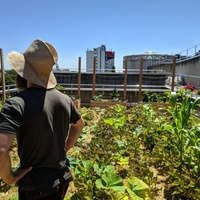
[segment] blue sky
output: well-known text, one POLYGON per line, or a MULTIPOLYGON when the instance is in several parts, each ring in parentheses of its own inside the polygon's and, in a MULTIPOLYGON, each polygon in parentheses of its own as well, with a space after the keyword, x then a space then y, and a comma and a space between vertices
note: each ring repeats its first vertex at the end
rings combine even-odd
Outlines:
POLYGON ((200 44, 200 35, 199 16, 200 0, 120 0, 62 0, 36 0, 32 1, 22 0, 1 0, 0 41, 0 48, 3 48, 5 68, 10 69, 5 56, 11 51, 24 52, 34 39, 41 39, 50 43, 57 49, 59 57, 58 62, 60 68, 77 68, 78 64, 78 57, 82 57, 82 68, 86 67, 86 50, 95 48, 103 44, 106 45, 107 50, 115 51, 115 65, 118 70, 122 69, 122 64, 123 56, 134 54, 141 54, 148 51, 152 51, 161 54, 169 54, 178 53, 186 49, 194 46, 200 44))

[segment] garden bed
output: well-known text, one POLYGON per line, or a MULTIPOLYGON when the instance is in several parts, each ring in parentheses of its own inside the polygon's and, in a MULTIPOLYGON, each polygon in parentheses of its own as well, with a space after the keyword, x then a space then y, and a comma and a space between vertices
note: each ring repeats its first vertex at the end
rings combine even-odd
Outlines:
MULTIPOLYGON (((199 121, 193 118, 188 108, 192 108, 193 103, 188 99, 182 99, 180 104, 173 103, 169 112, 164 113, 156 108, 164 104, 154 104, 146 103, 134 104, 128 108, 126 106, 116 105, 103 108, 92 107, 90 108, 82 107, 80 111, 85 122, 85 126, 80 137, 73 148, 68 152, 68 156, 71 163, 70 167, 74 179, 70 184, 65 200, 78 199, 84 200, 89 199, 105 200, 112 199, 117 200, 121 199, 160 200, 170 200, 174 199, 183 200, 195 200, 200 199, 200 173, 200 153, 198 150, 200 147, 199 135, 200 131, 199 121)), ((0 199, 8 200, 17 195, 16 186, 10 187, 1 182, 0 199)), ((16 143, 10 151, 14 168, 19 161, 16 155, 16 143)))

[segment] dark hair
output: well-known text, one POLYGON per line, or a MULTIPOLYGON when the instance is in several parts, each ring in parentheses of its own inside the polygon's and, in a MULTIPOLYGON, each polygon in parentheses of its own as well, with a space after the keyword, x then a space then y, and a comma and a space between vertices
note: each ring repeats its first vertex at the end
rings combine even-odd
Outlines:
POLYGON ((17 73, 16 78, 16 85, 19 90, 23 90, 27 88, 27 80, 23 78, 19 75, 17 73))

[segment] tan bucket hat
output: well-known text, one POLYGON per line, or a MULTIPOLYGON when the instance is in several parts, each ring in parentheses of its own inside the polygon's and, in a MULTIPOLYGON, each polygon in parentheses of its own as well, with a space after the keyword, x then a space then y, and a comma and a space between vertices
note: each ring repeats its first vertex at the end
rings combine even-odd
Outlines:
POLYGON ((13 69, 22 77, 27 80, 35 84, 43 87, 49 89, 49 88, 53 88, 56 86, 57 82, 55 77, 52 71, 53 66, 57 63, 58 57, 57 52, 54 47, 50 44, 37 39, 32 42, 32 43, 24 53, 20 53, 13 51, 8 54, 7 57, 8 62, 13 69))

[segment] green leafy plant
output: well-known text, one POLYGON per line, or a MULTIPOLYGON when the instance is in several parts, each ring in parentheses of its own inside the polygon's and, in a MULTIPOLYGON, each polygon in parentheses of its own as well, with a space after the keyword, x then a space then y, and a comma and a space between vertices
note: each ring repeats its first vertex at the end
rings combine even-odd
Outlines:
POLYGON ((93 199, 110 200, 120 200, 137 199, 141 200, 164 199, 182 199, 195 200, 200 199, 200 124, 198 119, 194 116, 196 107, 199 105, 193 98, 186 96, 186 92, 179 91, 174 97, 172 92, 172 97, 168 94, 167 99, 169 98, 171 103, 167 109, 168 112, 162 112, 155 107, 149 104, 135 104, 128 108, 120 105, 111 106, 105 109, 97 108, 81 108, 80 111, 86 123, 81 135, 74 147, 68 153, 71 171, 74 179, 72 186, 70 195, 64 199, 69 200, 89 200, 93 199), (163 196, 159 196, 162 192, 163 196))
POLYGON ((113 73, 116 72, 116 69, 114 65, 112 66, 112 70, 111 70, 113 73))
POLYGON ((103 188, 101 189, 112 190, 118 192, 123 192, 124 190, 124 185, 121 177, 117 175, 114 173, 106 172, 108 173, 104 173, 101 177, 102 178, 100 178, 95 181, 96 187, 100 189, 103 188))
POLYGON ((119 91, 115 88, 114 88, 110 95, 111 95, 111 99, 114 101, 118 101, 119 99, 119 95, 120 97, 119 91))
POLYGON ((199 166, 200 154, 199 129, 199 125, 195 124, 195 120, 192 115, 198 105, 199 99, 193 100, 189 94, 182 92, 181 95, 182 102, 179 101, 179 94, 173 92, 171 98, 172 110, 168 110, 172 117, 172 124, 167 123, 163 126, 165 131, 166 130, 173 134, 171 136, 172 140, 168 140, 171 144, 171 153, 173 153, 172 163, 167 165, 171 168, 172 186, 176 187, 174 189, 173 195, 181 195, 179 194, 185 195, 189 197, 199 196, 194 192, 194 188, 199 187, 199 173, 200 169, 199 166), (185 187, 188 190, 184 190, 185 187))
POLYGON ((119 192, 123 192, 124 190, 124 185, 121 177, 116 174, 115 173, 115 168, 111 165, 100 165, 89 160, 84 160, 86 161, 80 161, 74 168, 73 167, 75 180, 74 183, 77 188, 77 190, 75 194, 70 198, 73 199, 93 199, 94 197, 104 199, 115 199, 115 198, 119 192))
POLYGON ((136 177, 133 177, 129 179, 127 186, 127 190, 131 198, 135 200, 139 200, 146 199, 148 198, 149 188, 147 184, 146 184, 142 181, 136 177))
POLYGON ((173 122, 171 131, 173 131, 173 132, 177 138, 177 140, 176 147, 179 153, 180 165, 180 170, 183 162, 185 148, 184 146, 188 137, 190 138, 186 129, 187 126, 192 113, 193 113, 198 103, 199 99, 197 99, 194 101, 191 100, 191 96, 187 94, 186 93, 183 97, 182 103, 180 104, 178 104, 177 99, 178 97, 176 93, 174 92, 172 93, 171 102, 173 110, 171 113, 173 117, 173 122))
POLYGON ((170 92, 167 91, 163 93, 157 92, 153 92, 152 90, 148 90, 148 91, 143 92, 142 97, 142 101, 145 102, 161 102, 168 103, 171 97, 171 96, 170 92))
MULTIPOLYGON (((16 81, 16 74, 17 74, 13 69, 11 70, 6 70, 5 73, 5 85, 9 85, 14 84, 16 83, 15 79, 16 81)), ((2 78, 0 78, 0 85, 2 85, 2 78)))
POLYGON ((67 92, 64 86, 57 84, 59 85, 56 85, 55 89, 56 89, 64 93, 65 94, 67 94, 67 92))
POLYGON ((93 96, 92 100, 93 99, 95 101, 102 101, 103 99, 103 93, 99 93, 98 95, 93 96))

